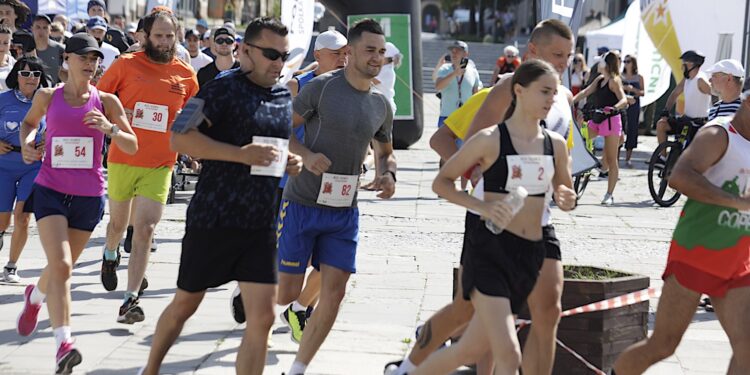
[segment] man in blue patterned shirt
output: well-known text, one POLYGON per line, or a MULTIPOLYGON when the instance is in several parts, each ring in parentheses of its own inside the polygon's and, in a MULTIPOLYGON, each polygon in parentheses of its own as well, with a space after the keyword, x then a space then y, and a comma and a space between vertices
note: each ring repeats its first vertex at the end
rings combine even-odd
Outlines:
POLYGON ((236 362, 236 373, 262 375, 265 362, 268 334, 273 323, 277 280, 276 259, 275 206, 278 183, 284 171, 296 176, 301 170, 301 158, 288 152, 288 141, 291 131, 292 113, 290 91, 276 83, 288 55, 287 28, 278 21, 270 18, 259 18, 250 23, 245 33, 246 38, 239 48, 240 68, 203 85, 196 97, 205 103, 202 113, 205 118, 196 129, 172 134, 172 147, 178 151, 204 160, 201 176, 187 211, 186 233, 183 240, 176 296, 162 314, 157 325, 147 365, 143 370, 143 374, 157 374, 162 361, 179 334, 185 322, 198 308, 208 288, 217 287, 231 281, 239 281, 247 318, 247 324, 236 362))

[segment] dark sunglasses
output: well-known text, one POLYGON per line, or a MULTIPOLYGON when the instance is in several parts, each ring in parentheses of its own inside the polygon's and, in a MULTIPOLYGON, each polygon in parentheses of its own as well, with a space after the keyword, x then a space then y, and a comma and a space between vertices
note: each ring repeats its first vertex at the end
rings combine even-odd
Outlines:
POLYGON ((579 63, 583 60, 579 59, 575 58, 574 60, 573 58, 573 63, 579 63))
POLYGON ((282 53, 272 48, 266 48, 262 47, 249 43, 245 42, 246 45, 256 48, 261 50, 263 56, 269 60, 274 61, 280 58, 282 62, 286 62, 290 56, 290 52, 286 52, 282 53))
POLYGON ((626 59, 622 61, 625 63, 625 64, 630 63, 633 61, 629 59, 626 59))
POLYGON ((38 78, 41 77, 42 72, 40 71, 18 71, 18 75, 22 77, 26 77, 27 78, 33 76, 34 78, 38 78))
POLYGON ((219 45, 225 44, 230 45, 234 43, 234 40, 230 38, 220 38, 215 40, 215 43, 219 45))

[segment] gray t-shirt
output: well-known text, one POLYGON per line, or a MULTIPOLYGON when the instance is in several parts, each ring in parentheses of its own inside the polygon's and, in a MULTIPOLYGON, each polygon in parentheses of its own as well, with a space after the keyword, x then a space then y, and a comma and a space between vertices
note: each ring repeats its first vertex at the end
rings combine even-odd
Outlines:
MULTIPOLYGON (((345 78, 344 69, 317 76, 307 83, 293 101, 293 111, 305 118, 305 128, 304 145, 313 152, 324 154, 332 163, 327 173, 359 176, 369 143, 373 139, 383 143, 392 142, 393 113, 388 100, 379 92, 372 88, 366 92, 360 91, 351 86, 345 78)), ((290 177, 283 194, 284 198, 307 206, 328 207, 316 203, 322 182, 322 176, 316 176, 304 168, 300 175, 290 177)), ((351 207, 357 207, 356 188, 351 207)))
POLYGON ((64 52, 64 46, 61 44, 53 40, 49 40, 48 48, 44 50, 37 50, 37 55, 45 63, 45 72, 52 80, 52 84, 57 84, 59 81, 58 72, 59 74, 59 69, 62 65, 62 55, 64 52))

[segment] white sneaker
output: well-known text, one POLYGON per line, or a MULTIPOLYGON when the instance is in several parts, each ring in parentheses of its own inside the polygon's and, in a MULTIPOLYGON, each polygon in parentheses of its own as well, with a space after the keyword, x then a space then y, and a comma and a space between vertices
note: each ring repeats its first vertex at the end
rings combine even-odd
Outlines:
POLYGON ((601 203, 603 205, 612 205, 614 204, 614 200, 612 194, 608 193, 605 193, 604 197, 601 203))
POLYGON ((14 268, 10 268, 6 266, 3 273, 5 282, 10 283, 19 283, 21 279, 19 275, 17 273, 17 268, 13 267, 14 268))

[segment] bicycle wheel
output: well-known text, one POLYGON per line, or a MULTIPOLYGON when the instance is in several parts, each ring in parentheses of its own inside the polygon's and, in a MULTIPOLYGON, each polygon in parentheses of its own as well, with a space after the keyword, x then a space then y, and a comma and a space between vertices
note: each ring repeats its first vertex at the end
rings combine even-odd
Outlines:
POLYGON ((681 195, 678 191, 670 187, 668 181, 672 171, 682 151, 682 144, 677 142, 664 142, 658 146, 650 158, 648 170, 648 183, 649 191, 652 197, 657 204, 663 207, 669 207, 678 201, 681 195), (661 160, 660 156, 662 152, 667 152, 666 163, 661 160))
POLYGON ((585 190, 590 179, 591 173, 589 172, 584 172, 575 176, 574 183, 574 189, 577 196, 577 201, 581 198, 585 190))

